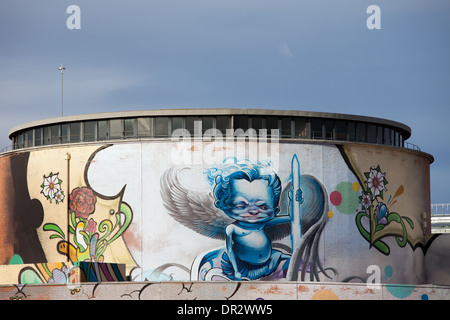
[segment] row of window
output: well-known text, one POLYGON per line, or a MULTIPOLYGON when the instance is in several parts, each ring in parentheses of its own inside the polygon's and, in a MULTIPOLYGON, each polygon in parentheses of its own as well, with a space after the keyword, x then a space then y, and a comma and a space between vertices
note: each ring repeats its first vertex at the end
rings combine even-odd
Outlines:
POLYGON ((202 134, 208 129, 212 128, 217 129, 225 136, 228 128, 235 131, 240 128, 245 132, 252 127, 258 135, 260 129, 267 129, 268 137, 275 129, 280 138, 326 139, 333 140, 363 142, 396 146, 403 146, 404 140, 400 131, 393 128, 370 123, 341 120, 315 118, 293 117, 259 116, 178 116, 164 117, 144 117, 119 119, 89 120, 36 127, 22 132, 13 137, 13 148, 17 149, 36 146, 70 143, 139 138, 167 138, 177 129, 186 129, 192 136, 202 134))

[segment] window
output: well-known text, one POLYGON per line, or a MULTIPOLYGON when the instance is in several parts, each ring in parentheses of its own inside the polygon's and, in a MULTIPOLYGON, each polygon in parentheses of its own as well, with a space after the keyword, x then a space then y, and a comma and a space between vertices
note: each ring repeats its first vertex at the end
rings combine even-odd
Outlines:
POLYGON ((20 148, 23 148, 24 144, 23 139, 24 141, 23 133, 17 135, 14 142, 15 142, 15 147, 16 149, 20 148))
POLYGON ((69 137, 69 124, 62 124, 61 127, 61 143, 66 143, 70 142, 69 137))
POLYGON ((326 139, 334 139, 334 121, 332 120, 325 120, 325 135, 326 139))
POLYGON ((99 120, 98 123, 98 140, 105 140, 109 139, 109 121, 107 120, 99 120))
POLYGON ((44 145, 50 145, 51 143, 51 136, 50 127, 44 127, 43 129, 44 137, 44 141, 43 139, 44 145))
POLYGON ((169 135, 169 118, 167 117, 156 117, 155 120, 155 136, 158 137, 168 137, 169 135))
POLYGON ((53 125, 49 128, 51 128, 51 144, 56 144, 60 143, 60 134, 59 129, 60 131, 59 125, 53 125))
POLYGON ((148 137, 152 136, 151 129, 151 118, 138 118, 137 121, 137 133, 139 137, 148 137))
POLYGON ((391 144, 390 140, 391 142, 390 135, 390 129, 388 128, 384 128, 384 143, 385 145, 389 145, 391 144))
POLYGON ((29 130, 25 132, 24 133, 23 135, 24 139, 23 143, 25 148, 33 146, 33 130, 29 130))
POLYGON ((283 117, 281 120, 281 136, 284 137, 292 137, 292 133, 291 118, 283 117))
POLYGON ((279 122, 277 117, 267 117, 266 120, 266 122, 267 136, 271 136, 272 134, 272 130, 274 130, 274 132, 277 132, 277 136, 279 136, 280 135, 279 122))
POLYGON ((311 119, 311 134, 313 139, 321 139, 323 138, 322 127, 322 119, 311 119))
POLYGON ((351 141, 356 141, 356 124, 353 122, 348 122, 347 127, 348 125, 348 140, 351 141))
POLYGON ((81 123, 79 122, 75 122, 70 124, 70 142, 80 142, 81 140, 81 123))
POLYGON ((220 130, 223 136, 227 135, 226 134, 226 130, 228 129, 231 129, 231 117, 227 116, 217 116, 216 119, 216 129, 220 130))
POLYGON ((209 129, 214 128, 214 117, 202 117, 202 133, 209 129))
POLYGON ((129 138, 136 137, 135 126, 135 120, 133 119, 124 119, 124 134, 125 138, 129 138))
POLYGON ((378 126, 377 129, 377 143, 379 144, 383 144, 383 130, 384 128, 380 126, 378 126))
POLYGON ((256 132, 258 135, 260 129, 263 129, 263 118, 261 117, 252 117, 251 120, 251 128, 253 128, 256 132))
POLYGON ((335 123, 335 139, 338 140, 345 141, 347 140, 347 136, 348 134, 346 128, 346 122, 341 120, 337 120, 335 123))
POLYGON ((248 130, 249 126, 248 122, 249 122, 248 116, 236 116, 235 118, 235 122, 234 129, 240 129, 244 130, 244 132, 248 130))
POLYGON ((357 123, 356 130, 356 141, 359 142, 365 142, 367 141, 366 132, 366 124, 364 123, 357 123))
POLYGON ((367 142, 372 143, 377 143, 377 133, 376 129, 377 129, 376 125, 370 124, 368 124, 367 127, 367 142))
POLYGON ((45 126, 33 128, 20 132, 13 137, 13 149, 64 143, 74 143, 82 141, 106 141, 110 139, 117 139, 143 137, 153 137, 170 138, 171 133, 178 129, 187 129, 193 138, 196 134, 203 135, 208 129, 216 129, 225 137, 228 129, 234 129, 234 136, 257 137, 261 130, 267 130, 267 137, 271 136, 272 131, 277 132, 279 137, 286 138, 329 139, 343 141, 368 142, 400 147, 404 147, 405 139, 403 131, 394 127, 386 127, 378 124, 338 119, 280 116, 273 115, 263 116, 249 116, 245 115, 231 116, 224 115, 218 116, 170 116, 111 119, 92 120, 57 124, 49 124, 45 126), (196 128, 200 132, 195 132, 196 128))
POLYGON ((295 137, 300 138, 307 138, 307 122, 305 118, 295 118, 294 123, 294 133, 295 137))
POLYGON ((119 139, 123 138, 123 123, 121 119, 111 119, 110 122, 110 138, 115 139, 119 139))
POLYGON ((196 134, 201 134, 201 132, 197 133, 195 132, 196 126, 199 128, 199 121, 201 124, 202 119, 200 117, 196 116, 187 116, 185 120, 186 124, 186 128, 189 132, 191 136, 194 136, 196 134))
POLYGON ((85 122, 84 123, 84 141, 96 141, 97 121, 87 121, 85 122))
POLYGON ((41 146, 42 144, 43 133, 43 129, 41 128, 36 128, 35 131, 35 138, 34 145, 37 146, 41 146))
POLYGON ((172 124, 171 131, 173 132, 177 129, 183 129, 184 127, 184 118, 182 117, 172 117, 172 124))

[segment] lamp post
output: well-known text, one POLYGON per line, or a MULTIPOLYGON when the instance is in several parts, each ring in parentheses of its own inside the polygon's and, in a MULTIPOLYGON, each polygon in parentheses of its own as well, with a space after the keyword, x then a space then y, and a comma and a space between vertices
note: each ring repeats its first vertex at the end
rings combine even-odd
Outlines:
POLYGON ((61 116, 63 116, 63 70, 67 69, 61 64, 61 66, 57 69, 61 71, 61 116))

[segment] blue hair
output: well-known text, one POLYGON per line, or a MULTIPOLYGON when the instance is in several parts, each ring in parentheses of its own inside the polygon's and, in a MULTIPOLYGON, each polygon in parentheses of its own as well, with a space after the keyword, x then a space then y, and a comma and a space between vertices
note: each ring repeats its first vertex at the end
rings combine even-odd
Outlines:
POLYGON ((208 177, 214 181, 214 188, 215 206, 223 211, 226 211, 234 195, 230 189, 230 182, 239 179, 243 179, 251 182, 255 180, 263 180, 267 181, 269 187, 273 190, 274 196, 274 207, 278 207, 281 193, 281 182, 278 176, 274 171, 270 169, 270 163, 260 163, 256 164, 246 162, 242 163, 237 163, 225 164, 219 168, 212 168, 208 170, 208 177))

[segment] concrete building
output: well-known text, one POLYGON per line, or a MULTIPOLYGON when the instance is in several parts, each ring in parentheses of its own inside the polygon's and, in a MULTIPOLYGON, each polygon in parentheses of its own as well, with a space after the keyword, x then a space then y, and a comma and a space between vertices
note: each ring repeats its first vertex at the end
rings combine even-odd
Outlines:
MULTIPOLYGON (((0 227, 0 283, 12 285, 70 282, 75 270, 87 282, 127 281, 128 290, 148 281, 162 287, 177 283, 193 282, 206 292, 218 282, 233 286, 235 281, 268 287, 276 283, 295 288, 297 299, 299 286, 316 283, 338 286, 380 284, 385 289, 392 285, 412 288, 407 297, 422 285, 430 298, 435 287, 450 285, 448 262, 448 237, 431 233, 430 192, 430 167, 434 157, 409 142, 412 130, 404 124, 384 119, 352 115, 286 110, 219 109, 178 109, 124 112, 70 116, 37 121, 11 128, 12 151, 0 153, 0 188, 4 220, 0 227)), ((388 289, 386 297, 402 297, 388 289)))

